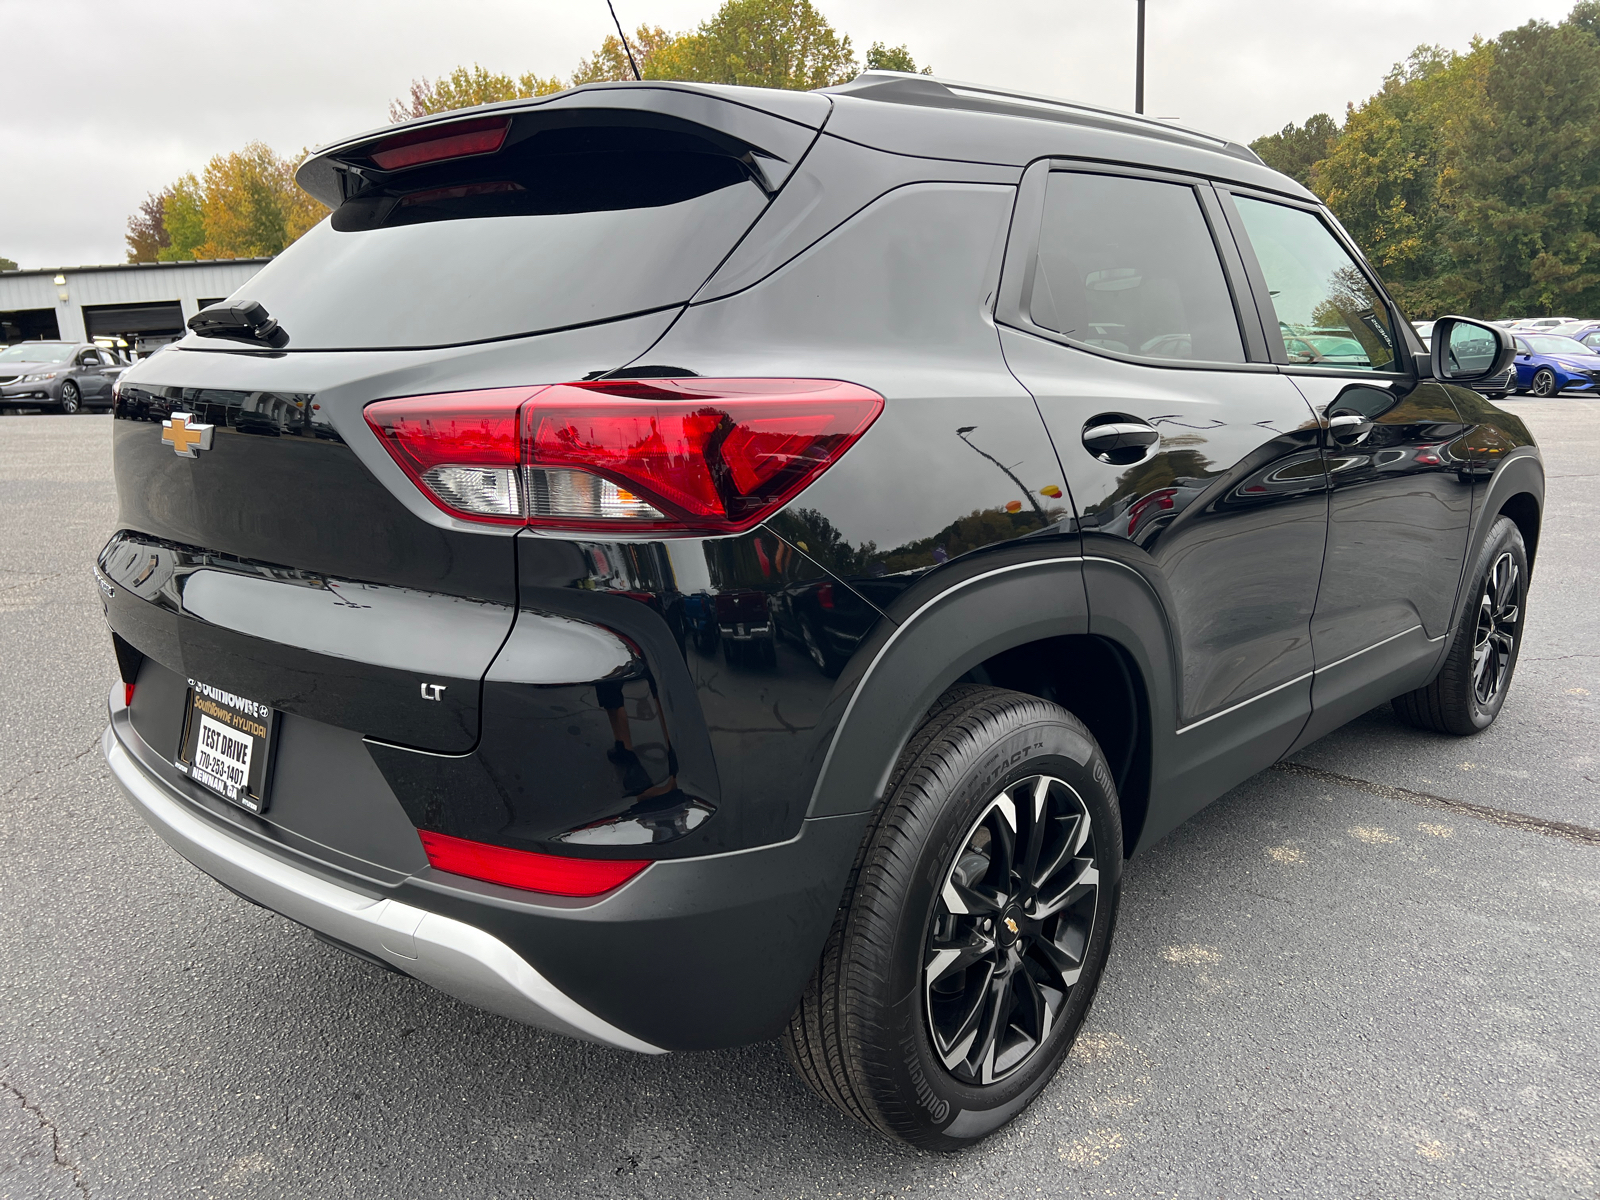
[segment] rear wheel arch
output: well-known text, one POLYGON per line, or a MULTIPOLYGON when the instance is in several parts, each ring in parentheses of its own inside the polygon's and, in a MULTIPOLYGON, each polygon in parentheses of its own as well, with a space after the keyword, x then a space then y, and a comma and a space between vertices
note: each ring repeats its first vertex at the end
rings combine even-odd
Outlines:
POLYGON ((1054 557, 995 563, 930 595, 908 594, 893 613, 900 620, 864 667, 826 750, 807 815, 812 817, 867 811, 883 800, 895 765, 911 736, 946 691, 960 682, 987 683, 1056 701, 1083 720, 1106 748, 1121 791, 1126 847, 1136 845, 1147 815, 1164 713, 1171 720, 1172 667, 1166 618, 1158 599, 1140 577, 1114 564, 1106 567, 1130 593, 1128 608, 1115 618, 1092 622, 1080 575, 1097 566, 1072 553, 1054 557))
POLYGON ((1505 500, 1496 511, 1497 515, 1505 516, 1516 524, 1522 535, 1530 567, 1534 560, 1542 519, 1541 501, 1528 491, 1520 491, 1505 500))

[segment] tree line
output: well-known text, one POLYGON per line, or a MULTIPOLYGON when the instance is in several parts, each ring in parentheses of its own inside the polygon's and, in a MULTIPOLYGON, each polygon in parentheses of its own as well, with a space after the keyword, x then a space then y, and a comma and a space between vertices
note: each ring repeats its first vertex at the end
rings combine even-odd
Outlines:
POLYGON ((1323 112, 1250 143, 1265 162, 1307 186, 1327 203, 1364 251, 1411 317, 1424 318, 1450 313, 1486 317, 1600 314, 1600 0, 1582 0, 1561 23, 1533 20, 1490 41, 1476 37, 1463 54, 1424 44, 1390 72, 1379 91, 1346 111, 1342 125, 1323 112))
MULTIPOLYGON (((396 121, 469 106, 549 94, 586 83, 633 79, 629 50, 644 79, 693 81, 806 90, 846 82, 861 70, 849 35, 840 35, 809 0, 727 0, 713 16, 693 30, 673 35, 658 26, 640 25, 626 48, 616 34, 608 35, 593 53, 580 59, 570 79, 490 72, 474 62, 437 79, 414 79, 407 95, 390 102, 389 119, 396 121)), ((213 158, 199 175, 191 172, 146 199, 128 221, 128 262, 174 261, 276 255, 329 211, 293 183, 294 164, 259 142, 213 158)), ((864 55, 867 69, 918 70, 908 48, 875 42, 864 55)))

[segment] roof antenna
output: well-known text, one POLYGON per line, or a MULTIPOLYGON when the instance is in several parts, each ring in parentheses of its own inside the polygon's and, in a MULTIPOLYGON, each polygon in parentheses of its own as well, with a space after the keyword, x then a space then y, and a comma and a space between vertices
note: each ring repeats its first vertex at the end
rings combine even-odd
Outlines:
POLYGON ((633 74, 636 81, 642 81, 642 77, 625 34, 616 13, 612 0, 607 0, 608 8, 611 13, 633 74))

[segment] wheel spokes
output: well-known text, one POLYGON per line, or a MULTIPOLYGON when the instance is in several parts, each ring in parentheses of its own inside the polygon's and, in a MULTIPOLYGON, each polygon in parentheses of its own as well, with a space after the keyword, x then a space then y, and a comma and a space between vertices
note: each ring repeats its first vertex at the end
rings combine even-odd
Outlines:
POLYGON ((1047 824, 1044 815, 1050 784, 1048 777, 1039 776, 1031 789, 1027 809, 1030 817, 1020 880, 1024 886, 1037 882, 1036 873, 1047 824))
POLYGON ((951 1068, 964 1061, 971 1061, 973 1046, 983 1028, 983 1019, 987 1013, 993 992, 995 966, 989 962, 981 979, 967 991, 968 1002, 948 1036, 941 1036, 938 1030, 934 1030, 935 1048, 947 1068, 951 1068))
POLYGON ((1006 1027, 1014 1001, 1011 972, 997 972, 990 981, 986 997, 987 1008, 974 1046, 975 1054, 968 1059, 981 1065, 980 1078, 983 1083, 993 1082, 994 1066, 1001 1034, 1006 1027))
POLYGON ((993 955, 996 947, 993 940, 973 930, 969 930, 965 936, 937 946, 925 972, 927 985, 931 986, 953 972, 963 970, 993 955))
POLYGON ((1042 922, 1057 914, 1070 904, 1080 899, 1090 891, 1098 889, 1099 874, 1093 859, 1080 859, 1073 861, 1074 870, 1065 873, 1066 883, 1048 894, 1041 893, 1036 899, 1028 915, 1035 920, 1042 922))
POLYGON ((1039 939, 1034 946, 1055 972, 1066 989, 1077 983, 1082 974, 1084 938, 1077 936, 1063 939, 1063 934, 1058 934, 1056 939, 1039 939), (1062 939, 1077 945, 1062 945, 1062 939))
POLYGON ((969 1084, 991 1084, 1021 1068, 1049 1038, 1066 995, 1081 978, 1098 902, 1099 878, 1087 808, 1072 787, 1056 777, 1040 775, 1019 780, 999 793, 973 824, 940 889, 924 954, 924 1000, 935 1052, 947 1070, 969 1084))

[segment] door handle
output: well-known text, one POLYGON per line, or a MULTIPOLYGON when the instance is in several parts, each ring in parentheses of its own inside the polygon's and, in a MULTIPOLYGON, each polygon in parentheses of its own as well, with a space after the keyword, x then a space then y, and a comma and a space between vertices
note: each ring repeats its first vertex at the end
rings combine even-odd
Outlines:
POLYGON ((1330 432, 1334 440, 1347 444, 1359 442, 1371 431, 1372 423, 1370 419, 1362 415, 1354 413, 1343 413, 1328 417, 1330 432))
POLYGON ((1121 466, 1129 451, 1138 451, 1141 458, 1144 450, 1158 442, 1161 436, 1156 428, 1142 421, 1123 418, 1096 423, 1092 420, 1083 430, 1082 439, 1084 446, 1097 457, 1107 462, 1118 461, 1121 466))

